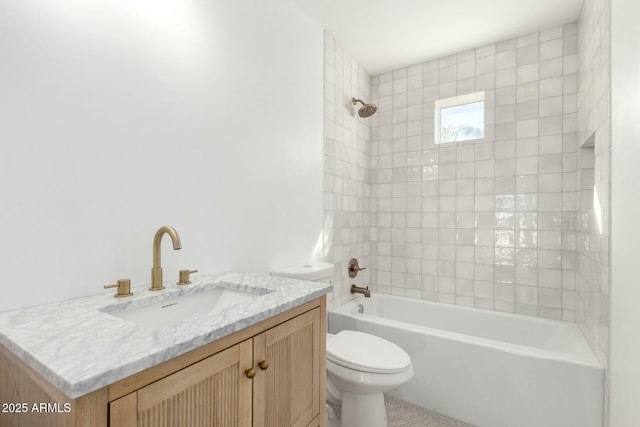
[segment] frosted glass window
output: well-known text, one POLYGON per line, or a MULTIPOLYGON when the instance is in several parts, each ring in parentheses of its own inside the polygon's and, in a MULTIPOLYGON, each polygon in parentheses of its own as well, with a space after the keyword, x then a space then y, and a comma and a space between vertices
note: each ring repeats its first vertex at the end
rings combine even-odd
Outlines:
POLYGON ((460 141, 477 140, 484 139, 484 91, 472 94, 459 96, 436 101, 435 106, 435 143, 447 143, 460 141))

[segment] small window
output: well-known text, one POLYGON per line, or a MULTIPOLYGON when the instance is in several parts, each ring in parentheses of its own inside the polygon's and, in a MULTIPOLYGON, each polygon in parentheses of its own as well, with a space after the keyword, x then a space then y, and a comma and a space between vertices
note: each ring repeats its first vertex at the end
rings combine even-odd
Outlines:
POLYGON ((484 91, 471 94, 464 95, 438 100, 435 103, 435 143, 447 143, 460 141, 479 140, 484 138, 484 91))

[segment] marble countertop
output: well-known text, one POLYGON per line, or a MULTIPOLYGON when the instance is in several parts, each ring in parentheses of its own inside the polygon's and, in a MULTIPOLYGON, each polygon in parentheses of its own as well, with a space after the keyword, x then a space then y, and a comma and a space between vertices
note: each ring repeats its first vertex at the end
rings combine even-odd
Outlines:
POLYGON ((145 288, 133 288, 134 296, 122 299, 113 298, 113 290, 92 296, 0 313, 0 343, 70 398, 74 399, 266 319, 326 294, 331 291, 331 284, 303 281, 264 275, 240 273, 224 273, 217 275, 194 274, 192 284, 184 287, 165 283, 166 289, 158 292, 149 291, 145 288), (140 306, 189 293, 205 291, 219 286, 259 294, 260 297, 207 314, 194 317, 164 328, 156 329, 141 326, 107 314, 128 307, 140 306))

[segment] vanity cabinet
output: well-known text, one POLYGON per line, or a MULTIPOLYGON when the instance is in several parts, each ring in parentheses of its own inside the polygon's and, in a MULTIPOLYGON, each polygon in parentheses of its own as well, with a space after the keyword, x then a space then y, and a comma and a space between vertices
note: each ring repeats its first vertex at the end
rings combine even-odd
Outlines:
MULTIPOLYGON (((282 313, 119 381, 80 398, 70 401, 73 411, 56 421, 49 419, 51 426, 142 427, 324 427, 326 423, 325 400, 326 300, 324 296, 282 313)), ((26 418, 17 418, 7 425, 24 426, 41 424, 23 424, 26 418)), ((29 370, 23 363, 14 358, 16 363, 29 370)), ((34 377, 39 384, 43 379, 34 377)))
POLYGON ((320 308, 315 308, 242 342, 154 382, 110 403, 110 427, 201 427, 251 427, 319 426, 320 409, 320 308))
POLYGON ((253 427, 318 426, 319 422, 320 407, 324 408, 324 382, 321 389, 320 378, 325 376, 320 367, 320 352, 316 350, 320 345, 320 308, 308 312, 271 329, 253 338, 254 365, 258 364, 257 373, 253 380, 253 427), (268 363, 267 370, 262 370, 260 363, 264 361, 268 363))
POLYGON ((251 426, 251 408, 252 392, 251 381, 245 377, 242 367, 250 366, 252 362, 251 340, 247 340, 221 352, 205 359, 110 403, 110 427, 143 426, 153 427, 160 426, 229 426, 247 427, 251 426))

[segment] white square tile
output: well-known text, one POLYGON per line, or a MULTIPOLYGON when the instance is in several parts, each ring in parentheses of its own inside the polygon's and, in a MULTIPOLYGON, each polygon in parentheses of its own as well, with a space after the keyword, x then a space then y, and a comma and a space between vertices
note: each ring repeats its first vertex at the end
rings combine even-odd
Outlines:
POLYGON ((518 175, 537 174, 538 172, 538 156, 529 156, 527 157, 520 157, 516 158, 516 172, 518 175))
MULTIPOLYGON (((515 192, 516 184, 516 178, 512 176, 502 176, 500 177, 496 177, 494 183, 494 191, 496 195, 501 194, 512 194, 515 192)), ((514 166, 515 170, 515 162, 513 158, 514 166)))
POLYGON ((491 246, 475 246, 475 256, 474 258, 476 263, 483 264, 493 264, 494 260, 494 248, 491 246))
POLYGON ((457 64, 452 64, 447 66, 440 68, 439 73, 439 84, 447 83, 451 82, 455 82, 457 78, 457 64))
POLYGON ((456 57, 457 64, 464 63, 475 60, 476 52, 475 48, 471 50, 468 50, 457 54, 456 57))
POLYGON ((562 114, 563 112, 563 96, 554 96, 540 99, 539 106, 539 116, 543 117, 562 114))
POLYGON ((510 50, 502 52, 496 53, 495 58, 495 64, 496 70, 503 70, 508 68, 512 68, 516 66, 517 58, 517 54, 516 50, 510 50))
POLYGON ((526 102, 518 103, 516 109, 517 107, 516 114, 517 120, 536 119, 538 118, 538 109, 539 111, 538 104, 539 106, 538 100, 533 100, 526 102))
POLYGON ((578 34, 568 35, 564 38, 563 54, 566 56, 571 55, 578 54, 579 50, 579 45, 578 34))
POLYGON ((494 223, 495 229, 514 230, 515 228, 515 214, 512 212, 495 212, 495 219, 494 223))
POLYGON ((494 173, 496 177, 513 176, 516 172, 516 167, 515 158, 507 158, 505 159, 496 159, 494 165, 494 173))
POLYGON ((442 98, 447 98, 455 96, 458 93, 456 92, 457 88, 455 79, 454 77, 454 81, 447 83, 443 83, 439 85, 439 97, 442 98))
POLYGON ((563 78, 559 77, 551 78, 540 80, 539 85, 539 97, 544 98, 556 96, 561 96, 563 93, 563 78))
POLYGON ((515 141, 504 141, 502 142, 495 142, 495 159, 504 159, 515 158, 515 141))
POLYGON ((555 269, 560 269, 562 265, 562 256, 560 250, 550 250, 538 249, 538 265, 540 268, 555 269))
POLYGON ((517 48, 517 39, 511 39, 509 40, 503 41, 495 44, 496 48, 496 53, 498 53, 513 50, 517 48))
POLYGON ((563 158, 562 154, 546 154, 540 156, 540 165, 539 169, 541 174, 548 173, 561 173, 563 170, 563 158))
POLYGON ((517 65, 535 64, 537 69, 537 64, 539 60, 539 47, 537 43, 527 46, 518 48, 517 53, 517 65))
POLYGON ((516 141, 516 157, 537 156, 538 154, 538 137, 528 137, 526 138, 518 138, 516 141))
POLYGON ((578 72, 578 55, 570 55, 568 56, 564 56, 563 59, 563 74, 565 75, 569 75, 574 74, 578 72))
POLYGON ((563 46, 564 42, 562 38, 555 39, 540 43, 540 60, 545 60, 553 58, 561 57, 563 53, 563 46))
POLYGON ((511 140, 516 137, 516 126, 515 122, 508 122, 504 123, 499 123, 495 125, 494 129, 494 133, 495 133, 494 137, 496 141, 511 140))
POLYGON ((495 55, 496 51, 496 46, 492 44, 493 45, 489 45, 481 47, 476 49, 476 59, 477 59, 489 56, 495 55))
POLYGON ((534 268, 538 266, 538 260, 537 262, 538 255, 538 251, 535 249, 516 249, 516 267, 527 267, 534 268))
POLYGON ((538 202, 539 194, 516 194, 516 210, 520 212, 533 211, 537 211, 538 207, 538 202))
POLYGON ((539 98, 539 85, 538 80, 530 83, 520 84, 517 85, 517 102, 523 102, 535 100, 539 98))
POLYGON ((497 70, 495 73, 495 88, 502 88, 516 85, 517 77, 517 69, 514 67, 501 70, 497 70))
POLYGON ((542 170, 539 176, 539 191, 542 193, 560 193, 562 190, 562 173, 542 173, 542 170))
POLYGON ((496 124, 510 122, 514 122, 516 117, 516 104, 510 104, 506 105, 502 105, 495 108, 495 116, 494 120, 496 124))
MULTIPOLYGON (((490 73, 483 74, 476 76, 475 81, 475 90, 479 91, 484 89, 485 91, 495 89, 496 85, 496 76, 494 72, 488 72, 490 73)), ((486 102, 485 105, 489 105, 486 102)))
POLYGON ((496 88, 495 99, 496 106, 506 105, 511 104, 515 104, 516 100, 516 96, 517 90, 516 86, 510 86, 506 87, 497 89, 496 88))
POLYGON ((559 290, 561 289, 562 277, 562 271, 557 269, 539 269, 538 274, 539 285, 541 290, 544 288, 551 288, 559 290))
POLYGON ((538 137, 538 119, 530 119, 528 120, 521 120, 516 122, 516 138, 523 138, 538 137))
POLYGON ((561 38, 563 35, 563 26, 559 26, 544 30, 540 32, 540 42, 544 42, 550 40, 558 38, 561 38))
POLYGON ((563 126, 563 115, 552 115, 554 116, 542 117, 539 120, 539 135, 542 136, 562 134, 563 126))
POLYGON ((550 249, 557 250, 561 249, 561 232, 557 231, 538 231, 538 249, 550 249))
POLYGON ((517 38, 517 47, 519 48, 521 47, 539 43, 539 33, 536 32, 521 36, 517 38))
POLYGON ((495 238, 494 237, 494 230, 492 229, 483 230, 477 229, 475 232, 475 244, 477 248, 482 246, 489 247, 493 247, 495 238))
POLYGON ((539 66, 539 78, 544 79, 558 77, 562 76, 564 73, 564 57, 559 57, 557 58, 549 59, 540 61, 539 66))
POLYGON ((513 230, 495 230, 495 241, 494 245, 497 247, 515 247, 515 234, 513 230))
POLYGON ((516 225, 517 229, 522 230, 536 230, 537 228, 538 220, 537 213, 533 212, 518 212, 516 218, 517 220, 516 225))
POLYGON ((440 84, 440 68, 436 68, 434 69, 428 70, 424 72, 423 77, 423 87, 425 87, 436 86, 440 84))
POLYGON ((516 232, 517 239, 516 246, 523 249, 537 249, 537 233, 538 232, 534 231, 521 230, 516 232))
MULTIPOLYGON (((520 267, 516 266, 516 301, 518 301, 518 289, 520 289, 520 292, 533 292, 536 288, 538 284, 538 269, 531 267, 520 267), (527 287, 523 289, 523 286, 518 285, 524 285, 527 287)), ((532 302, 519 301, 528 304, 532 302)))
POLYGON ((495 54, 491 54, 486 56, 482 57, 476 59, 475 66, 475 74, 480 75, 487 73, 495 71, 495 54))
MULTIPOLYGON (((496 300, 496 310, 499 302, 511 302, 515 301, 515 286, 511 284, 495 283, 494 286, 494 296, 496 300)), ((513 311, 513 307, 511 307, 511 310, 500 310, 503 311, 513 311)))
POLYGON ((460 80, 465 79, 471 77, 475 77, 476 73, 476 64, 475 59, 467 62, 457 63, 457 79, 460 80))
MULTIPOLYGON (((481 230, 492 230, 494 227, 494 214, 487 212, 481 213, 475 213, 475 225, 476 229, 481 230)), ((477 239, 476 242, 477 245, 477 239)))
POLYGON ((528 286, 516 285, 515 290, 515 298, 516 302, 520 304, 535 305, 537 304, 537 286, 528 286))

